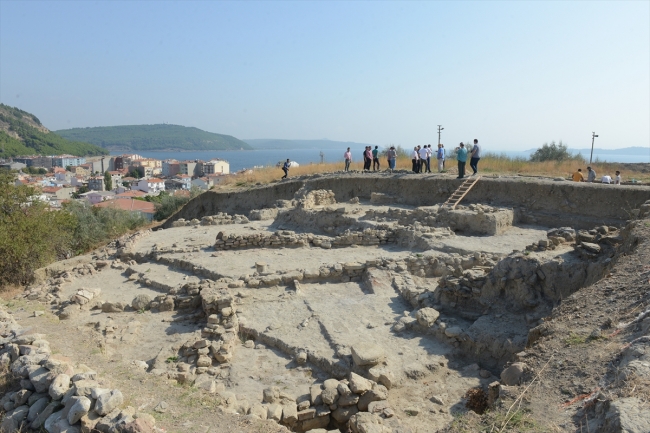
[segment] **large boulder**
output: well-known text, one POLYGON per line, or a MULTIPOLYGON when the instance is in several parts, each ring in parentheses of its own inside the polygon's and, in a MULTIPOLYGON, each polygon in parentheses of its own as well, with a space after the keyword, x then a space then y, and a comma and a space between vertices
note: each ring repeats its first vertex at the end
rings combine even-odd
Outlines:
POLYGON ((440 314, 435 308, 425 307, 418 310, 416 314, 416 318, 418 322, 421 326, 427 327, 431 327, 436 321, 439 318, 440 314))
POLYGON ((385 357, 385 353, 382 347, 376 344, 369 342, 360 342, 352 346, 351 351, 352 357, 355 365, 362 367, 367 366, 373 366, 382 361, 385 357))
POLYGON ((501 380, 505 385, 510 386, 518 385, 524 372, 526 368, 525 364, 520 362, 516 362, 511 365, 507 368, 502 371, 501 376, 501 380))
POLYGON ((138 294, 133 300, 131 305, 133 309, 137 311, 142 310, 148 310, 150 307, 151 302, 151 298, 148 295, 144 294, 138 294))

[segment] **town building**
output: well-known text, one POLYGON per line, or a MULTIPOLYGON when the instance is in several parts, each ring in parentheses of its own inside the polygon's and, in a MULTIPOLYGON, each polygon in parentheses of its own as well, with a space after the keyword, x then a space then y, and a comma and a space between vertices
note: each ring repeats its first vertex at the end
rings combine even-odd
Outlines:
POLYGON ((162 161, 162 176, 169 178, 170 178, 180 173, 180 166, 178 162, 179 161, 173 160, 162 161))
POLYGON ((105 191, 105 187, 104 178, 103 176, 97 176, 95 177, 90 177, 88 180, 88 189, 92 191, 105 191))
POLYGON ((146 218, 148 221, 152 221, 155 213, 154 203, 139 200, 135 200, 131 198, 117 198, 113 200, 108 200, 92 205, 95 207, 99 207, 119 209, 139 214, 146 218))
POLYGON ((229 164, 226 160, 215 159, 208 162, 203 163, 203 175, 220 174, 229 174, 230 172, 229 164))
POLYGON ((84 157, 80 157, 69 155, 59 155, 61 156, 56 156, 52 158, 52 166, 61 167, 75 166, 79 166, 86 163, 86 159, 84 157))
POLYGON ((136 184, 132 184, 132 189, 136 189, 144 192, 148 194, 157 194, 160 192, 165 190, 165 184, 162 179, 152 178, 147 179, 140 179, 136 184))
POLYGON ((79 195, 85 198, 89 203, 93 205, 107 200, 111 200, 116 198, 116 193, 109 191, 91 191, 79 195))

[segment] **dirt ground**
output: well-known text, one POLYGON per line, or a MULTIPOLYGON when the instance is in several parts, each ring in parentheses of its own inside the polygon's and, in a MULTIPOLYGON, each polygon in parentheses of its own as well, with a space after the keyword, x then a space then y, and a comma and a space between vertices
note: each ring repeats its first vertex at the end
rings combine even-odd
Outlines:
MULTIPOLYGON (((650 304, 650 221, 639 220, 625 232, 612 227, 596 253, 586 256, 579 240, 555 245, 546 239, 550 228, 515 222, 500 235, 453 233, 449 236, 433 238, 416 250, 399 241, 334 248, 302 247, 248 247, 214 250, 217 234, 244 236, 254 233, 270 235, 283 228, 298 233, 324 235, 319 222, 280 224, 271 219, 224 225, 192 225, 155 231, 129 242, 123 260, 115 259, 120 250, 110 247, 87 256, 87 263, 108 262, 100 271, 58 280, 53 301, 28 300, 23 293, 6 294, 3 305, 28 332, 45 334, 53 352, 95 369, 108 387, 121 389, 127 405, 155 416, 157 428, 171 432, 287 432, 282 425, 239 414, 228 401, 231 395, 239 402, 261 404, 264 389, 275 387, 296 398, 309 393, 311 386, 353 371, 369 374, 352 363, 351 349, 368 341, 383 351, 381 366, 393 378, 386 402, 394 411, 381 422, 394 433, 497 431, 573 432, 596 425, 593 405, 582 406, 599 392, 613 400, 634 396, 647 403, 650 398, 650 378, 619 380, 614 370, 623 348, 640 335, 635 320, 650 304), (164 311, 128 308, 117 312, 102 312, 102 302, 131 304, 136 295, 180 297, 184 288, 206 285, 205 270, 213 273, 234 299, 231 310, 239 325, 231 360, 211 365, 221 391, 210 393, 175 379, 176 368, 196 368, 181 349, 205 337, 206 297, 195 311, 164 311), (501 397, 491 409, 481 415, 467 408, 473 388, 485 393, 500 377, 502 370, 517 360, 527 366, 519 384, 501 387, 501 397), (101 288, 98 309, 83 308, 67 320, 59 317, 61 309, 79 289, 101 288), (425 326, 419 314, 434 308, 440 317, 425 326), (281 281, 268 286, 252 284, 269 274, 281 281), (335 279, 318 269, 344 269, 335 279), (163 414, 152 409, 163 401, 169 406, 163 414), (308 354, 307 364, 296 362, 300 351, 308 354), (265 262, 265 272, 258 273, 258 263, 265 262), (289 274, 297 276, 285 282, 282 277, 289 274), (530 341, 536 329, 541 336, 530 341)), ((376 226, 362 219, 365 212, 390 208, 365 202, 343 205, 350 224, 337 226, 330 235, 376 226)), ((432 221, 429 228, 406 226, 420 238, 441 223, 432 221)), ((405 229, 396 219, 380 222, 386 230, 405 229)), ((325 206, 314 206, 313 211, 327 219, 332 211, 325 206)), ((416 207, 399 205, 407 212, 418 212, 416 207)), ((582 236, 602 237, 595 230, 582 236)), ((489 210, 476 208, 479 217, 489 210)))

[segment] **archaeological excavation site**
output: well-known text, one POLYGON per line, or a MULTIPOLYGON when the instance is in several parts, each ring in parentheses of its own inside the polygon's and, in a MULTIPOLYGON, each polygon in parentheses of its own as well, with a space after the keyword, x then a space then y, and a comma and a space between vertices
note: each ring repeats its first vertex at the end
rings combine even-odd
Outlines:
POLYGON ((209 191, 195 198, 162 225, 121 238, 89 254, 56 263, 38 271, 38 280, 2 305, 0 363, 13 377, 0 401, 4 414, 0 429, 5 432, 308 432, 315 433, 518 432, 650 432, 650 219, 650 187, 601 185, 540 178, 485 176, 465 182, 439 175, 337 173, 300 178, 229 192, 209 191))

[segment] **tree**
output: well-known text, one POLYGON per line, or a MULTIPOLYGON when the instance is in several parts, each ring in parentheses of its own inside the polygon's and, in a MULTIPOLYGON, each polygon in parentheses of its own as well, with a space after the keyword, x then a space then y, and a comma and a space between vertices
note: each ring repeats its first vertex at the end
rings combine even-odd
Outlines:
POLYGON ((107 170, 104 174, 104 182, 105 190, 107 191, 111 191, 113 188, 112 181, 112 177, 108 171, 107 170))
POLYGON ((31 281, 35 270, 57 259, 67 258, 71 254, 70 243, 76 224, 75 218, 68 213, 50 210, 46 204, 36 199, 36 192, 34 188, 22 185, 16 186, 12 175, 6 172, 0 172, 0 258, 0 284, 24 284, 31 281))
POLYGON ((574 156, 569 153, 567 145, 563 144, 561 140, 557 145, 553 140, 550 145, 548 143, 544 143, 542 147, 537 149, 530 157, 530 161, 534 162, 551 161, 562 161, 576 159, 581 159, 581 156, 574 156))
POLYGON ((72 193, 72 198, 76 199, 80 199, 81 198, 81 194, 88 192, 88 190, 87 186, 83 185, 82 186, 78 188, 78 190, 72 193))

